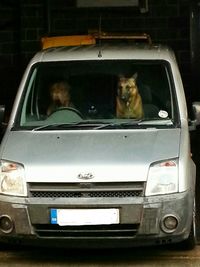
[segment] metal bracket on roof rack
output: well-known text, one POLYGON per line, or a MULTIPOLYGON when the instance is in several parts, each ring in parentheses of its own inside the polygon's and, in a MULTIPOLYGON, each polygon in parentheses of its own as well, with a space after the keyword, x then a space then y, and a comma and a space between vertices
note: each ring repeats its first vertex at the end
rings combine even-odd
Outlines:
POLYGON ((146 42, 151 45, 152 43, 151 36, 145 33, 140 34, 140 33, 133 34, 131 33, 110 33, 94 31, 88 31, 89 35, 92 35, 95 39, 104 40, 132 40, 136 42, 138 42, 142 41, 146 42))

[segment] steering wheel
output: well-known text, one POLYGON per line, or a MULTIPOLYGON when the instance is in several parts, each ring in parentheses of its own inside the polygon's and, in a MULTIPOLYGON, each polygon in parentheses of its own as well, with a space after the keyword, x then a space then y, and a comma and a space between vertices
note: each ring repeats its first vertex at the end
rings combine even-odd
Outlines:
POLYGON ((79 121, 83 119, 84 119, 83 116, 80 111, 75 108, 69 107, 62 107, 55 110, 48 116, 47 120, 58 122, 57 121, 69 122, 72 121, 79 121))
POLYGON ((58 112, 66 111, 70 111, 76 113, 79 117, 83 118, 83 116, 79 110, 75 108, 71 107, 63 107, 59 108, 53 111, 49 116, 50 116, 55 113, 58 112))

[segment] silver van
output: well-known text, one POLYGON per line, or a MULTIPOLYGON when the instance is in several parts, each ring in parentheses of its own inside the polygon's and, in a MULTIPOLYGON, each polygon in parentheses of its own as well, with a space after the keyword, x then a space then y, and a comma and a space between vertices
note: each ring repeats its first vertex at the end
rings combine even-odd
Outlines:
MULTIPOLYGON (((34 56, 27 67, 19 88, 7 128, 0 147, 0 241, 9 242, 18 242, 48 246, 88 247, 125 247, 179 243, 184 248, 190 249, 194 247, 196 238, 195 225, 195 189, 196 169, 191 156, 187 109, 183 86, 174 53, 167 47, 146 42, 123 40, 119 42, 103 40, 95 44, 71 45, 60 44, 59 40, 51 47, 43 49, 34 56)), ((196 121, 192 125, 199 124, 199 103, 194 103, 196 121)))

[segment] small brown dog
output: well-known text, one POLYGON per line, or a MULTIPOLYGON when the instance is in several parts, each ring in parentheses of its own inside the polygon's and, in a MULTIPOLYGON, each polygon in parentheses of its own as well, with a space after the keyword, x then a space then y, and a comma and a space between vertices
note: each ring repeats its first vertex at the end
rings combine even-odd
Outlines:
POLYGON ((118 90, 117 97, 116 102, 117 100, 116 107, 116 112, 117 118, 134 118, 139 119, 143 117, 143 108, 141 96, 140 96, 136 82, 137 78, 137 73, 136 73, 131 77, 129 78, 122 76, 119 77, 118 86, 118 90))
POLYGON ((64 107, 74 107, 74 106, 71 102, 70 91, 70 87, 68 83, 66 82, 56 82, 58 83, 54 83, 50 88, 50 93, 51 101, 50 106, 49 106, 47 111, 47 115, 49 115, 54 111, 59 108, 64 107))

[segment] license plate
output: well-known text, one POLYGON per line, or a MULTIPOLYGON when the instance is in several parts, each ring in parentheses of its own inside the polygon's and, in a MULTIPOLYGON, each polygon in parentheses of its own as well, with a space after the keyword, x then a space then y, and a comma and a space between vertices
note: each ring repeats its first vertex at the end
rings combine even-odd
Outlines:
POLYGON ((50 215, 51 223, 52 224, 57 224, 61 226, 74 225, 102 225, 115 224, 119 224, 119 209, 112 208, 110 209, 51 209, 50 215))

